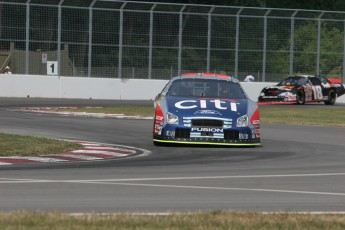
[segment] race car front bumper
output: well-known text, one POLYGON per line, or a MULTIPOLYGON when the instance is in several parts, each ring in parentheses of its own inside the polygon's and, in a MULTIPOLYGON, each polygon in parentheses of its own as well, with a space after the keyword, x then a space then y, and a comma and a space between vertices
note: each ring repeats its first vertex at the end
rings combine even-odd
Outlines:
POLYGON ((171 129, 170 127, 163 129, 161 135, 153 134, 153 142, 169 143, 190 144, 222 145, 243 146, 256 146, 261 145, 260 140, 260 134, 259 129, 243 128, 241 131, 237 130, 226 129, 222 130, 205 128, 205 129, 200 128, 193 131, 189 128, 181 128, 171 129))
POLYGON ((293 97, 288 97, 270 96, 260 96, 258 99, 258 104, 295 104, 297 103, 296 98, 297 97, 291 98, 293 97))

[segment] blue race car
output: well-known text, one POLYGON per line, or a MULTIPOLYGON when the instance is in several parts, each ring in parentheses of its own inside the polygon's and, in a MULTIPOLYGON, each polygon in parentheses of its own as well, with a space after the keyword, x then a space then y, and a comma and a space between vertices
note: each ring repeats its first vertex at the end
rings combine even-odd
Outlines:
POLYGON ((172 78, 161 92, 155 99, 155 111, 153 133, 153 141, 155 145, 172 143, 189 144, 223 145, 242 146, 256 146, 260 145, 260 116, 257 104, 249 99, 240 85, 238 80, 227 75, 208 73, 188 73, 172 78))

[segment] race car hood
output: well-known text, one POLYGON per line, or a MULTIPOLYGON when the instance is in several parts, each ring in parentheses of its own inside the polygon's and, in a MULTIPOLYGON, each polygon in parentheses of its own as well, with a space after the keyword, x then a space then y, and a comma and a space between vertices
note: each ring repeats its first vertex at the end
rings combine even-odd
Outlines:
POLYGON ((168 112, 170 112, 180 117, 196 116, 201 117, 236 117, 246 114, 248 110, 248 99, 240 99, 236 100, 230 99, 201 98, 193 98, 171 97, 166 97, 167 107, 168 112))
POLYGON ((279 94, 283 92, 290 91, 296 87, 294 86, 268 86, 270 87, 266 87, 261 91, 263 92, 267 95, 274 96, 279 94))

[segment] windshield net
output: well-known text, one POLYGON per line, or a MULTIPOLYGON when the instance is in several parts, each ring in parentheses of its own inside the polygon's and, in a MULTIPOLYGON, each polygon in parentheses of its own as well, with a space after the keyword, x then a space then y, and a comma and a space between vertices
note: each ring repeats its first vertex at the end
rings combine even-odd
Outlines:
POLYGON ((305 85, 309 82, 308 78, 304 77, 290 77, 283 80, 283 81, 278 84, 278 86, 294 86, 305 85))
POLYGON ((202 79, 180 79, 174 81, 170 87, 167 94, 169 96, 194 97, 217 98, 240 99, 246 98, 245 94, 240 85, 236 83, 229 81, 220 80, 202 79))

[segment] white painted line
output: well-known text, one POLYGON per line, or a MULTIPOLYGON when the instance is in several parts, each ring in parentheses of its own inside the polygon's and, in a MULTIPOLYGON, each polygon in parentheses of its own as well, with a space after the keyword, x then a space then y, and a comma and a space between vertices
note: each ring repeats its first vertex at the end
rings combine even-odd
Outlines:
POLYGON ((11 156, 9 157, 2 157, 2 159, 7 159, 22 160, 26 160, 42 162, 57 162, 68 161, 63 159, 59 159, 48 157, 27 157, 15 156, 11 156))
POLYGON ((98 150, 96 149, 101 150, 114 150, 114 148, 109 146, 85 146, 84 149, 93 149, 98 150))
MULTIPOLYGON (((0 165, 12 165, 12 163, 2 162, 0 161, 0 165)), ((1 160, 1 159, 0 159, 1 160)))
POLYGON ((120 148, 108 146, 86 146, 82 149, 87 149, 102 150, 108 150, 119 151, 124 152, 135 153, 137 152, 133 149, 130 149, 120 148))
POLYGON ((134 186, 151 187, 155 187, 174 188, 193 189, 197 189, 218 190, 222 190, 243 191, 247 191, 264 192, 285 193, 305 194, 312 195, 324 195, 341 196, 345 196, 345 193, 320 192, 309 191, 287 190, 264 189, 247 188, 233 187, 218 187, 196 186, 186 186, 172 185, 150 184, 129 183, 107 182, 99 182, 95 181, 91 182, 80 181, 76 183, 80 183, 95 184, 119 185, 134 186))
POLYGON ((114 152, 99 152, 102 154, 108 155, 116 157, 122 157, 129 156, 129 154, 118 153, 114 152))
POLYGON ((114 152, 102 151, 100 151, 99 154, 101 154, 117 157, 122 157, 129 156, 129 154, 126 154, 114 152))
MULTIPOLYGON (((96 181, 117 182, 121 182, 140 181, 157 181, 161 180, 165 181, 170 180, 193 180, 214 179, 226 179, 247 178, 267 178, 288 177, 307 177, 328 176, 344 176, 345 174, 345 173, 322 173, 318 174, 297 174, 275 175, 248 175, 226 176, 211 176, 189 177, 167 177, 145 178, 138 178, 116 179, 110 179, 98 180, 96 181)), ((82 180, 85 181, 89 181, 91 182, 96 180, 82 180)))
POLYGON ((94 154, 101 154, 113 156, 117 157, 128 156, 128 154, 119 153, 106 151, 100 150, 76 150, 71 152, 75 153, 79 153, 94 154))
POLYGON ((131 153, 136 153, 137 151, 133 149, 119 148, 114 147, 113 149, 119 151, 131 153))
MULTIPOLYGON (((5 180, 5 181, 14 182, 20 182, 18 183, 25 182, 57 182, 53 180, 49 180, 33 179, 25 179, 9 178, 0 178, 0 180, 5 180)), ((3 181, 1 181, 3 182, 5 182, 3 181)))
MULTIPOLYGON (((345 196, 345 193, 341 192, 327 192, 295 190, 272 189, 258 188, 229 187, 221 187, 199 186, 174 185, 164 184, 151 184, 135 183, 131 183, 131 181, 146 181, 161 180, 165 181, 170 180, 183 180, 206 179, 221 179, 244 178, 264 178, 287 177, 294 177, 329 176, 344 176, 345 173, 320 173, 316 174, 304 174, 270 175, 255 175, 233 176, 195 177, 184 177, 152 178, 140 178, 118 179, 108 179, 86 180, 38 180, 6 178, 0 178, 0 180, 6 180, 4 181, 0 181, 0 183, 64 183, 74 183, 97 184, 118 185, 131 186, 154 187, 172 188, 191 189, 223 190, 236 191, 261 192, 284 193, 316 195, 339 196, 345 196)), ((70 156, 67 153, 66 156, 70 156)))
POLYGON ((84 160, 103 160, 104 158, 89 156, 77 154, 57 154, 57 156, 62 156, 72 158, 84 160))
POLYGON ((20 181, 16 178, 14 181, 10 181, 7 177, 5 181, 0 181, 0 184, 19 183, 73 183, 92 184, 115 185, 133 186, 150 187, 176 188, 187 189, 196 189, 219 190, 238 191, 261 192, 286 193, 316 195, 340 196, 345 196, 345 193, 324 192, 310 191, 287 190, 271 189, 258 189, 252 188, 230 187, 219 187, 197 186, 173 185, 151 184, 129 183, 109 182, 105 182, 102 180, 87 181, 85 180, 24 180, 20 181))
POLYGON ((88 143, 80 142, 76 142, 84 146, 101 146, 99 144, 95 143, 88 143))

